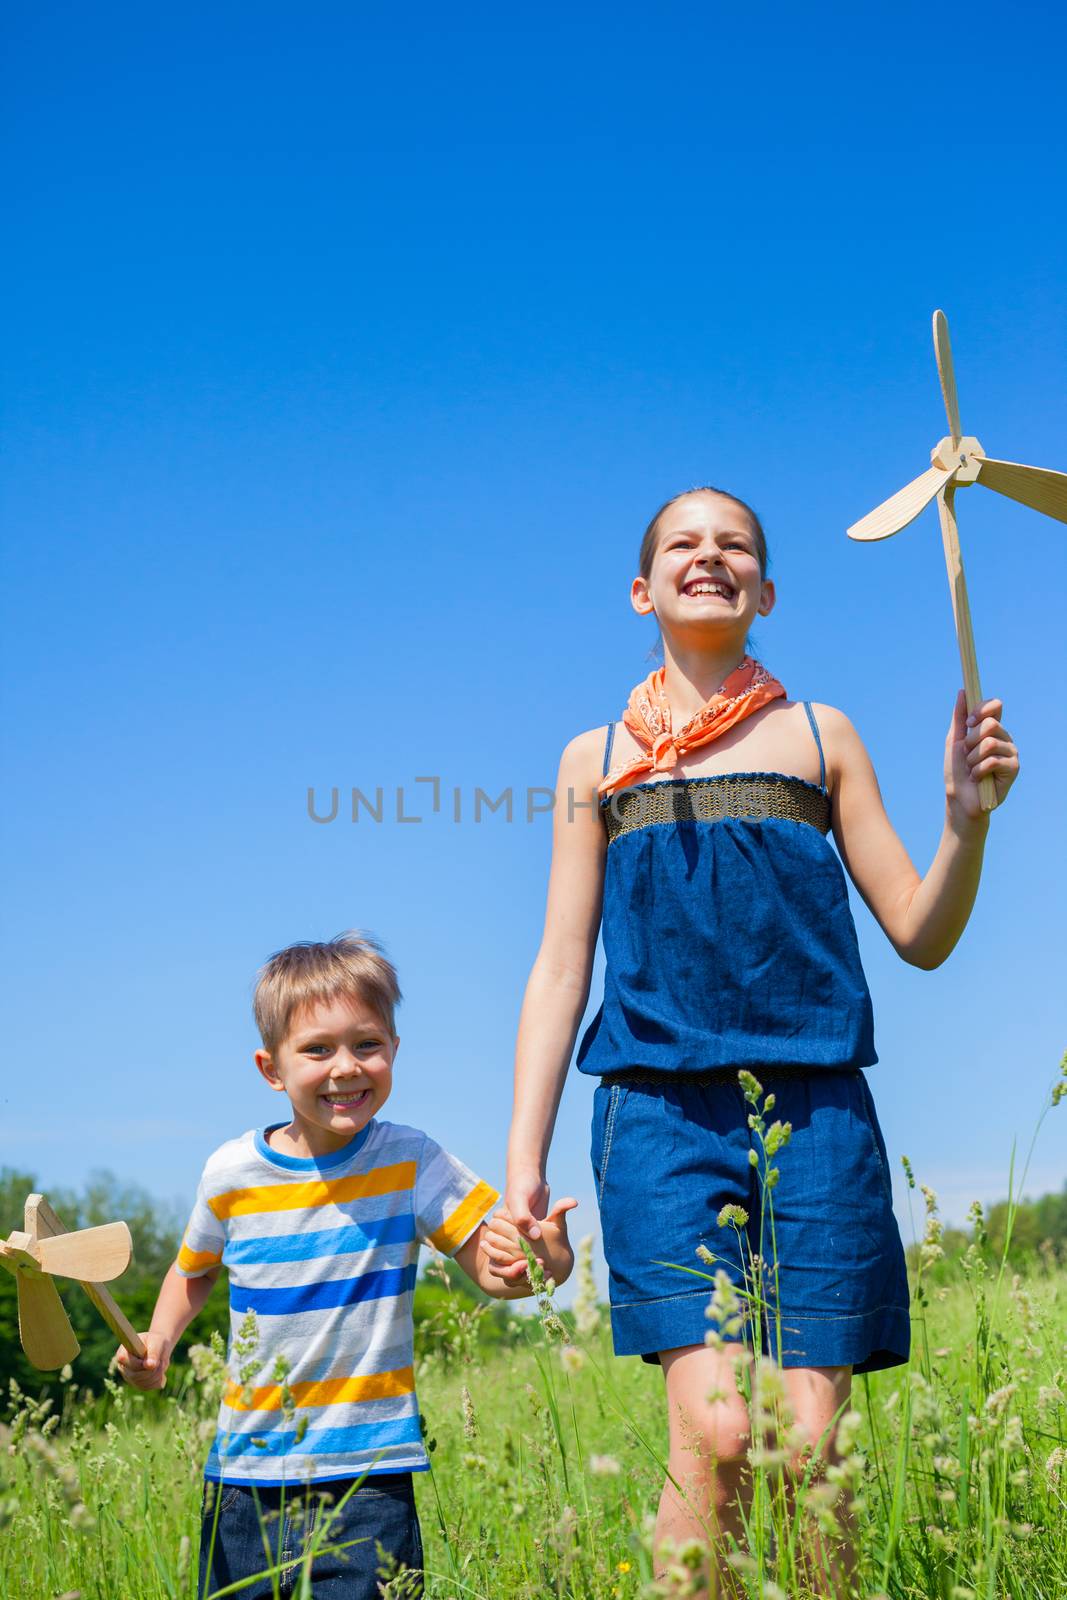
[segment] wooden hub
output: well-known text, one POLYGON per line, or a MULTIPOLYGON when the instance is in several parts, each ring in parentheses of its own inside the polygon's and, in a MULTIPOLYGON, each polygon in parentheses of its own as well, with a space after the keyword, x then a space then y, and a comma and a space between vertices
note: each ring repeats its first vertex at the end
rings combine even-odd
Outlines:
POLYGON ((954 445, 951 437, 945 436, 931 452, 931 463, 955 474, 955 485, 966 485, 976 481, 985 452, 975 436, 964 436, 954 445))

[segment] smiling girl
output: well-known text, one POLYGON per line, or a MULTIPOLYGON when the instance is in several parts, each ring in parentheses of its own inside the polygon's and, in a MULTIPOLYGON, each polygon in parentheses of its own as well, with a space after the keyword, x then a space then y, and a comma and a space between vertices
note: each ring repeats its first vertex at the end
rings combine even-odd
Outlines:
MULTIPOLYGON (((871 1010, 841 863, 901 958, 922 969, 939 966, 960 938, 976 896, 989 817, 979 809, 977 779, 990 773, 1002 803, 1019 769, 995 699, 968 717, 960 695, 945 744, 946 822, 934 860, 921 878, 888 820, 868 754, 845 714, 829 706, 789 699, 783 686, 745 652, 750 626, 775 606, 763 531, 753 510, 729 493, 704 487, 671 499, 648 524, 630 597, 635 612, 658 620, 665 664, 632 691, 622 722, 578 735, 563 751, 556 793, 600 791, 599 809, 557 805, 544 936, 528 982, 519 1026, 506 1203, 521 1232, 535 1239, 548 1207, 547 1158, 563 1081, 587 998, 600 926, 607 961, 603 1003, 577 1050, 578 1069, 601 1079, 594 1096, 592 1155, 607 1260, 615 1350, 662 1366, 669 1414, 669 1475, 660 1504, 656 1542, 740 1529, 736 1502, 743 1489, 750 1418, 737 1388, 735 1353, 706 1346, 708 1286, 661 1263, 694 1264, 695 1246, 709 1247, 741 1287, 742 1251, 715 1222, 724 1204, 747 1211, 753 1250, 760 1207, 749 1114, 737 1071, 748 1068, 776 1098, 775 1116, 793 1126, 774 1197, 783 1364, 790 1408, 809 1439, 833 1454, 834 1425, 849 1397, 851 1376, 908 1360, 908 1285, 881 1133, 864 1071, 876 1061, 871 1010)), ((516 1272, 502 1246, 496 1262, 502 1277, 516 1272)))

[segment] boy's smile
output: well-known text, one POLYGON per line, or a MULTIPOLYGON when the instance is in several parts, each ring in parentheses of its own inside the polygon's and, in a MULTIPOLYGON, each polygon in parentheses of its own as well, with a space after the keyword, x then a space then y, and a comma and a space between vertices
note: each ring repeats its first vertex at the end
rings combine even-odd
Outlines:
POLYGON ((391 1035, 376 1012, 356 997, 341 996, 307 1005, 294 1014, 286 1037, 273 1053, 261 1048, 255 1052, 256 1065, 269 1085, 289 1098, 293 1116, 290 1126, 273 1130, 268 1142, 281 1153, 304 1157, 331 1154, 345 1145, 369 1122, 391 1093, 392 1065, 400 1039, 391 1035))

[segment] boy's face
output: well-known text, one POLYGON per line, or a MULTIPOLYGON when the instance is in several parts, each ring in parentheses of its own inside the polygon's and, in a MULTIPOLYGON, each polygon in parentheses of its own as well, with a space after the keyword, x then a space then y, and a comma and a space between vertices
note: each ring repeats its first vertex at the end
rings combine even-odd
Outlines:
POLYGON ((287 1036, 273 1053, 261 1048, 255 1052, 256 1065, 271 1088, 288 1095, 293 1115, 293 1126, 288 1132, 296 1144, 305 1144, 312 1155, 330 1154, 344 1146, 365 1126, 385 1102, 391 1091, 393 1061, 400 1039, 390 1034, 379 1015, 358 999, 344 996, 303 1007, 292 1016, 287 1036))

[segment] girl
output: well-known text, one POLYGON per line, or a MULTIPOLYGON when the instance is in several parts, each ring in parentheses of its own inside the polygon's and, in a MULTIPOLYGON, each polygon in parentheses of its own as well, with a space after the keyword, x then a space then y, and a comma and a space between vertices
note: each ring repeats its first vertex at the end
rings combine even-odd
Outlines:
MULTIPOLYGON (((825 837, 830 830, 850 877, 902 959, 929 970, 945 960, 964 930, 978 886, 989 816, 979 809, 977 779, 991 773, 1002 803, 1018 772, 1018 756, 992 699, 969 717, 959 696, 945 747, 946 825, 932 865, 921 879, 887 818, 867 752, 845 715, 831 707, 789 700, 783 687, 744 652, 748 630, 775 605, 763 530, 751 507, 720 489, 699 488, 666 502, 646 529, 630 597, 635 612, 658 619, 665 665, 633 690, 622 722, 581 734, 565 747, 559 768, 553 854, 543 939, 527 986, 518 1035, 506 1203, 519 1230, 534 1240, 548 1211, 547 1157, 565 1073, 586 1002, 600 921, 607 963, 603 1004, 579 1045, 577 1068, 595 1076, 592 1154, 608 1266, 614 1351, 661 1364, 669 1410, 669 1474, 659 1508, 656 1548, 716 1529, 740 1533, 737 1506, 748 1445, 748 1416, 729 1352, 706 1346, 708 1287, 660 1263, 694 1264, 694 1246, 709 1245, 723 1265, 733 1230, 715 1226, 723 1204, 743 1206, 754 1229, 759 1212, 748 1112, 736 1074, 745 1067, 776 1095, 775 1116, 793 1125, 774 1198, 783 1366, 790 1408, 809 1439, 833 1451, 833 1425, 848 1401, 852 1374, 906 1362, 909 1350, 908 1285, 881 1133, 863 1070, 875 1062, 871 1006, 840 863, 825 837), (599 809, 562 803, 598 790, 599 809)), ((523 1271, 503 1236, 492 1246, 501 1276, 523 1271)), ((727 1265, 741 1284, 741 1249, 727 1265)))

